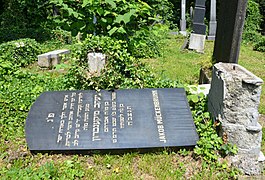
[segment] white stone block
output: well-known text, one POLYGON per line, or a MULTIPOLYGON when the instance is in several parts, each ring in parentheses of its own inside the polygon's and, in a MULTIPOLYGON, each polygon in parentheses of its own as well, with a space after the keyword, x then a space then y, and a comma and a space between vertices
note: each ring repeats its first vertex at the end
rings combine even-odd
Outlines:
POLYGON ((87 58, 88 60, 89 72, 94 75, 98 76, 100 75, 100 71, 105 67, 106 59, 106 55, 101 53, 97 53, 91 52, 93 53, 88 53, 87 58))

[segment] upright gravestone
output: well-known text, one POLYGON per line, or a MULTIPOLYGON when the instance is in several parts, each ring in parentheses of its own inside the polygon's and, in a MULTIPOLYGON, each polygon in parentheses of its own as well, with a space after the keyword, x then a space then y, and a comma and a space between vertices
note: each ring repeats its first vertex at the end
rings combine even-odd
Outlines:
POLYGON ((205 5, 205 0, 196 0, 196 1, 193 18, 192 27, 193 32, 192 32, 190 36, 189 49, 193 49, 198 51, 199 52, 203 52, 205 43, 206 35, 205 37, 206 31, 206 25, 204 24, 205 10, 206 12, 205 5))
POLYGON ((206 12, 205 4, 205 0, 196 0, 195 6, 193 19, 192 26, 193 33, 196 34, 205 35, 206 31, 206 25, 204 24, 205 10, 206 12))
POLYGON ((110 151, 119 150, 142 149, 150 149, 168 147, 175 147, 192 146, 196 145, 198 137, 187 100, 184 88, 176 89, 141 89, 121 90, 107 91, 103 90, 99 92, 93 91, 69 91, 47 92, 43 93, 36 101, 31 108, 26 121, 26 138, 29 149, 33 152, 54 152, 77 153, 88 153, 94 150, 110 151))
POLYGON ((216 62, 237 63, 238 63, 238 60, 240 48, 240 44, 242 39, 242 35, 245 18, 247 4, 247 0, 224 0, 220 1, 220 7, 218 17, 217 31, 213 55, 216 61, 216 62))
POLYGON ((210 15, 209 30, 209 34, 207 38, 209 40, 215 40, 216 32, 217 23, 216 18, 216 0, 211 0, 210 15))

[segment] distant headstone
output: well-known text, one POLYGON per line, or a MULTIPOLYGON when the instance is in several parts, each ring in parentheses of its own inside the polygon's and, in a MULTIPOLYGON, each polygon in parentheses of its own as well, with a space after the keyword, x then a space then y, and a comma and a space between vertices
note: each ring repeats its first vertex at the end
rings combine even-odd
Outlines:
POLYGON ((218 17, 217 32, 215 42, 214 51, 213 55, 216 61, 216 62, 237 63, 238 63, 238 60, 240 48, 240 44, 242 39, 242 35, 245 18, 247 4, 247 0, 222 0, 221 2, 220 0, 220 5, 218 17))
POLYGON ((192 28, 194 34, 198 34, 205 35, 206 31, 206 25, 204 24, 205 10, 206 12, 205 4, 205 0, 196 0, 195 6, 193 19, 192 28))
POLYGON ((192 29, 193 31, 190 36, 189 47, 189 49, 192 49, 197 51, 198 52, 204 52, 204 48, 206 36, 205 34, 206 32, 206 25, 204 24, 205 10, 206 12, 205 5, 205 0, 196 0, 194 12, 193 18, 192 29))
POLYGON ((145 149, 143 150, 167 147, 172 147, 195 146, 198 139, 198 137, 187 100, 185 90, 182 88, 174 89, 137 89, 108 91, 104 90, 97 92, 92 90, 88 91, 69 91, 47 92, 40 95, 31 108, 26 121, 26 138, 29 149, 33 152, 51 152, 56 153, 60 152, 67 153, 88 153, 95 150, 99 150, 111 152, 116 150, 145 149))
POLYGON ((198 52, 204 53, 202 52, 204 52, 205 42, 206 37, 205 35, 197 34, 192 33, 190 36, 189 47, 189 49, 193 49, 197 51, 198 52))

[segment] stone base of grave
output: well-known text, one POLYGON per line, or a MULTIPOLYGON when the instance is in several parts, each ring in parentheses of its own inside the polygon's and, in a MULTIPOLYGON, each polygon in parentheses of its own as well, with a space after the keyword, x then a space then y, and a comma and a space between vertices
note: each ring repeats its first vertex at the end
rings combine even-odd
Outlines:
POLYGON ((198 52, 202 53, 204 52, 204 48, 205 44, 206 35, 197 34, 191 33, 189 43, 189 49, 192 49, 197 51, 198 52))
POLYGON ((207 40, 211 41, 215 41, 215 36, 208 35, 207 38, 207 40))
POLYGON ((262 128, 258 121, 259 116, 258 109, 260 101, 262 80, 238 64, 226 63, 219 63, 214 65, 213 69, 211 87, 208 97, 208 109, 215 120, 220 122, 221 124, 220 136, 227 138, 228 142, 235 144, 238 148, 238 154, 231 158, 233 164, 240 169, 246 174, 253 175, 257 175, 262 172, 261 166, 259 162, 262 138, 262 128))
POLYGON ((207 36, 207 40, 215 41, 213 40, 215 40, 216 32, 217 25, 217 21, 210 21, 209 24, 209 35, 207 36))
POLYGON ((97 53, 91 52, 93 53, 88 53, 87 57, 88 61, 89 71, 92 75, 97 76, 99 76, 101 71, 105 66, 106 60, 106 55, 101 53, 97 53))
POLYGON ((258 160, 259 158, 259 157, 255 155, 241 154, 242 155, 238 155, 230 157, 231 164, 235 167, 236 167, 247 175, 252 176, 254 176, 262 174, 264 167, 264 163, 258 160))
POLYGON ((51 68, 55 66, 56 65, 60 64, 61 59, 62 59, 61 55, 65 54, 69 54, 70 52, 70 50, 66 49, 59 49, 61 50, 56 50, 52 51, 39 55, 38 56, 38 65, 42 68, 51 68))
POLYGON ((187 36, 187 32, 185 31, 179 31, 180 34, 184 36, 187 36))
POLYGON ((186 28, 186 20, 180 20, 180 31, 181 29, 180 33, 181 35, 186 36, 187 35, 186 28))
POLYGON ((38 60, 38 65, 42 68, 51 68, 59 64, 60 64, 62 57, 60 56, 53 58, 45 56, 41 57, 39 57, 38 60))

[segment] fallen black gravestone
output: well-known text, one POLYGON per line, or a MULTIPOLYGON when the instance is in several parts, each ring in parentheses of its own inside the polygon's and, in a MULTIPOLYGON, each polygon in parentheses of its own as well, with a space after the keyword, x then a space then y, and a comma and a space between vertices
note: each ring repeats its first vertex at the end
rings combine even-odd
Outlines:
POLYGON ((111 152, 117 150, 134 150, 149 149, 169 147, 184 147, 195 146, 198 139, 198 137, 187 100, 185 90, 181 88, 176 88, 172 89, 137 89, 108 91, 104 90, 97 92, 92 90, 82 91, 65 91, 45 92, 40 95, 31 108, 26 121, 26 138, 29 148, 33 153, 40 152, 63 153, 89 153, 95 151, 107 151, 111 152))

